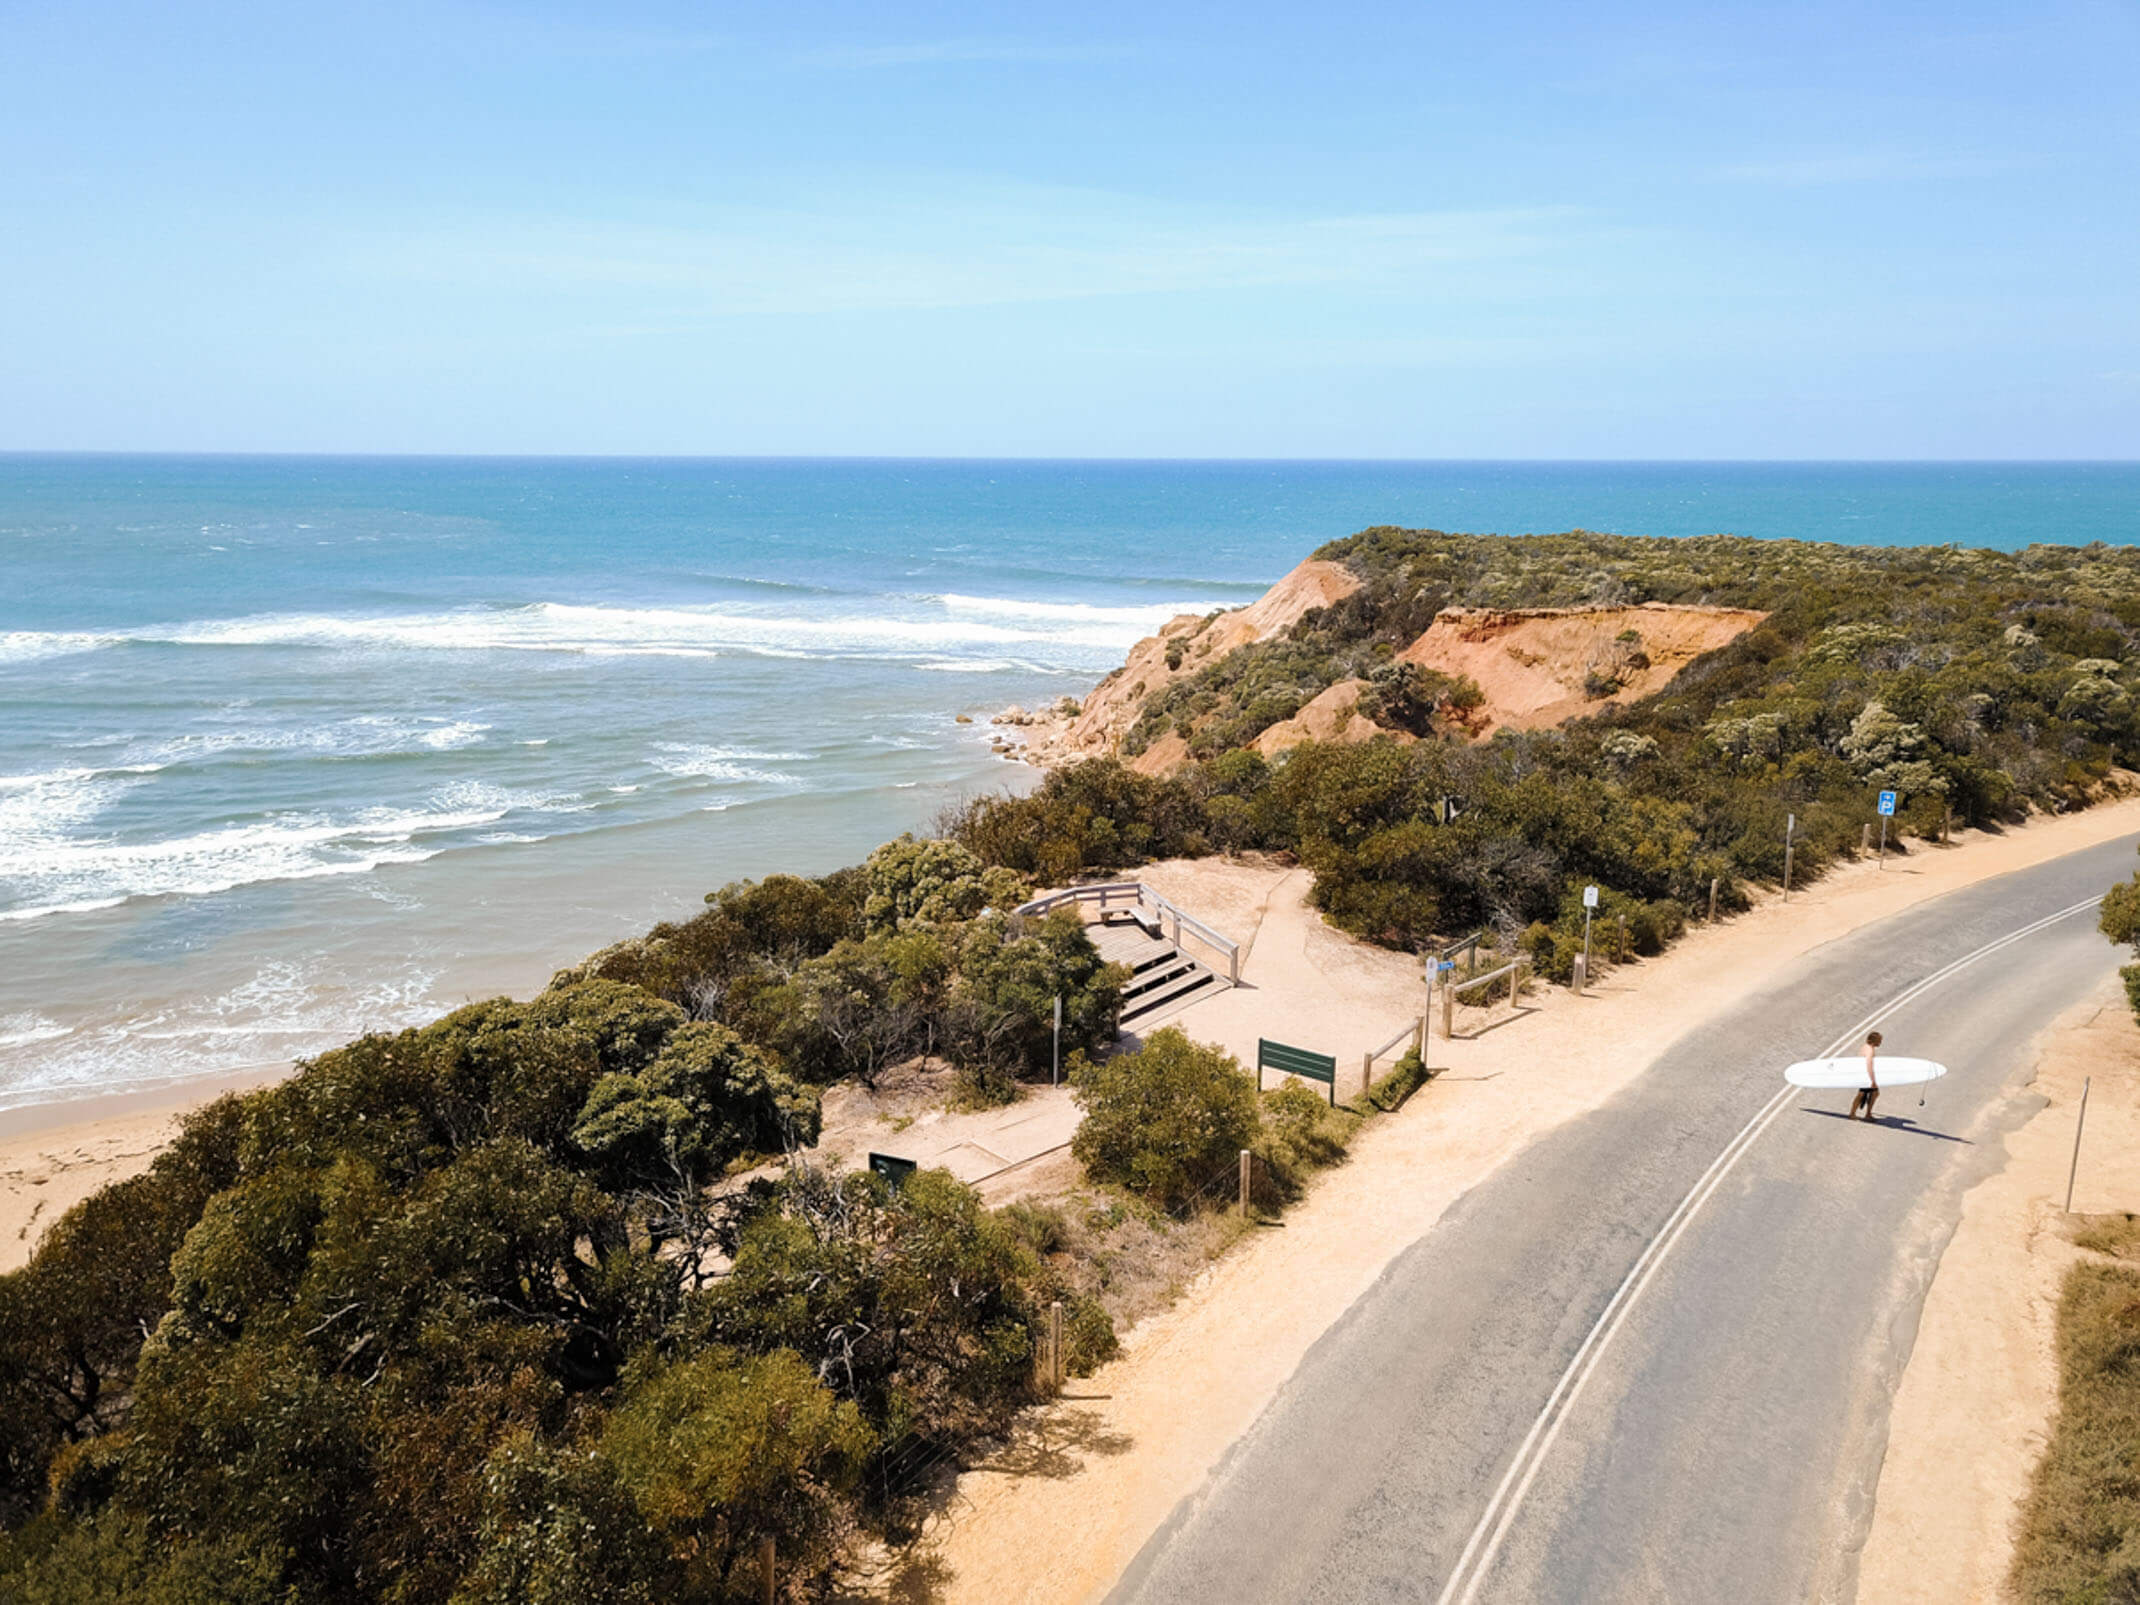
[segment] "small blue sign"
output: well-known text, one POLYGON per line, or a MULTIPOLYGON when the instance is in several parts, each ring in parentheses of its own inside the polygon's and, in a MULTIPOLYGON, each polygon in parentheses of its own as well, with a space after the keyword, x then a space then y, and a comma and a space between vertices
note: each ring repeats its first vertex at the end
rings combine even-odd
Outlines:
POLYGON ((1897 792, 1890 790, 1884 790, 1879 793, 1878 800, 1878 813, 1883 816, 1893 816, 1896 810, 1897 792))

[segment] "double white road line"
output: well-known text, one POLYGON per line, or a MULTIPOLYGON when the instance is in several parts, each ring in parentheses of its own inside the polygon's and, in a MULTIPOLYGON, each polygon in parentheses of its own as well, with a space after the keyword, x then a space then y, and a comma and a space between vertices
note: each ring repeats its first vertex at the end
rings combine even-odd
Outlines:
MULTIPOLYGON (((1591 1375, 1635 1304, 1693 1218, 1769 1124, 1782 1112, 1798 1090, 1787 1083, 1756 1113, 1720 1153, 1645 1248, 1581 1344, 1538 1415, 1472 1533, 1437 1601, 1437 1605, 1473 1605, 1531 1486, 1591 1375)), ((1969 966, 2074 914, 2099 907, 2100 897, 2091 897, 1981 946, 1894 996, 1837 1038, 1819 1057, 1836 1056, 1895 1010, 1969 966)))

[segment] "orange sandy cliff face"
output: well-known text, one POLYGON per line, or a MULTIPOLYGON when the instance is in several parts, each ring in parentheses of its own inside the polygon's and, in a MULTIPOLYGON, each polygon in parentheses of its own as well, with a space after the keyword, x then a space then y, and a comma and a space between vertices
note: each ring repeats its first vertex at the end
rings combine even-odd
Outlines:
POLYGON ((1767 618, 1761 611, 1655 603, 1631 607, 1510 610, 1451 608, 1438 614, 1430 628, 1399 655, 1402 660, 1476 681, 1486 697, 1468 724, 1480 737, 1499 727, 1530 728, 1552 726, 1612 704, 1631 702, 1661 690, 1691 661, 1732 641, 1767 618))
MULTIPOLYGON (((1545 727, 1656 693, 1693 660, 1732 641, 1767 617, 1752 610, 1653 603, 1636 606, 1521 610, 1448 608, 1398 658, 1477 682, 1485 699, 1465 720, 1475 738, 1497 729, 1545 727)), ((1276 639, 1313 609, 1329 606, 1358 590, 1361 582, 1341 564, 1310 558, 1248 607, 1207 616, 1181 615, 1132 648, 1124 666, 1104 679, 1069 720, 1012 713, 996 721, 1036 727, 1023 756, 1050 765, 1116 752, 1151 698, 1243 646, 1276 639)), ((1268 757, 1305 741, 1364 741, 1382 733, 1408 742, 1410 735, 1380 728, 1356 706, 1366 683, 1350 678, 1328 687, 1289 718, 1264 730, 1252 744, 1268 757)), ((1189 759, 1188 741, 1171 729, 1130 762, 1141 773, 1163 774, 1189 759)))

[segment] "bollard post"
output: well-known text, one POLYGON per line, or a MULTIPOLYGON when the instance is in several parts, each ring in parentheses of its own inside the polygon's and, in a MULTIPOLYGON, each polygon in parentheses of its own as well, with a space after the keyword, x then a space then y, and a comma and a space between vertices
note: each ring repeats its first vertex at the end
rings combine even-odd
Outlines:
POLYGON ((1577 954, 1573 961, 1572 989, 1576 995, 1583 996, 1587 982, 1587 964, 1585 955, 1577 954))
POLYGON ((1244 1149, 1239 1151, 1239 1212, 1242 1218, 1247 1218, 1249 1214, 1253 1157, 1250 1150, 1244 1149))
POLYGON ((758 1549, 759 1571, 759 1591, 762 1605, 775 1605, 777 1580, 777 1552, 775 1538, 769 1534, 760 1537, 758 1549))
POLYGON ((1445 1041, 1453 1039, 1453 1026, 1454 988, 1450 976, 1445 975, 1442 979, 1441 1001, 1442 1005, 1442 1033, 1445 1041))
POLYGON ((1618 930, 1618 944, 1615 956, 1616 962, 1625 962, 1628 956, 1629 938, 1626 916, 1622 914, 1617 916, 1618 930))
POLYGON ((1371 1053, 1363 1054, 1362 1079, 1362 1087, 1361 1096, 1363 1100, 1368 1100, 1371 1091, 1373 1062, 1373 1057, 1371 1053))
POLYGON ((1060 1392, 1065 1383, 1066 1371, 1063 1336, 1063 1303, 1058 1300, 1051 1304, 1049 1319, 1049 1339, 1051 1366, 1051 1379, 1054 1390, 1060 1392))
POLYGON ((2084 1079, 2084 1090, 2077 1117, 2072 1159, 2069 1168, 2069 1181, 2065 1204, 2065 1212, 2071 1214, 2072 1202, 2083 1128, 2089 1093, 2092 1082, 2092 1076, 2084 1079))
POLYGON ((1872 843, 1871 838, 1872 826, 1867 823, 1861 826, 1861 855, 1871 852, 1872 843))
POLYGON ((1952 806, 1948 804, 1944 811, 1940 840, 1943 845, 1948 844, 1951 835, 1952 815, 1952 806))
POLYGON ((1713 877, 1711 884, 1709 896, 1708 922, 1711 926, 1716 922, 1720 883, 1720 877, 1713 877))

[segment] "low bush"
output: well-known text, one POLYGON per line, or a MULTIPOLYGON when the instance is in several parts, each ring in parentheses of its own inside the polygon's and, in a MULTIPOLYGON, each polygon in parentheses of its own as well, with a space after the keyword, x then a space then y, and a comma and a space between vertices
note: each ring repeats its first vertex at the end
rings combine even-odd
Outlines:
POLYGON ((2051 1433, 2020 1516, 2010 1581, 2015 1599, 2030 1605, 2140 1600, 2140 1486, 2131 1469, 2140 1462, 2140 1268, 2127 1264, 2083 1263, 2067 1271, 2058 1306, 2059 1397, 2051 1433))
POLYGON ((1393 1112, 1430 1079, 1431 1074, 1419 1049, 1413 1047, 1400 1057, 1386 1074, 1371 1083, 1367 1093, 1367 1102, 1378 1112, 1393 1112))
POLYGON ((1072 1082, 1084 1115, 1073 1141, 1073 1154, 1094 1179, 1119 1184, 1165 1209, 1180 1208, 1233 1171, 1240 1150, 1251 1147, 1260 1125, 1254 1086, 1231 1054, 1192 1041, 1176 1027, 1156 1031, 1138 1048, 1094 1063, 1080 1056, 1073 1067, 1072 1082))

